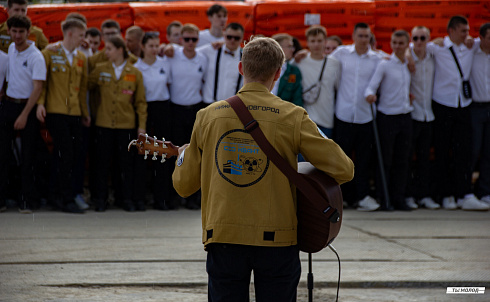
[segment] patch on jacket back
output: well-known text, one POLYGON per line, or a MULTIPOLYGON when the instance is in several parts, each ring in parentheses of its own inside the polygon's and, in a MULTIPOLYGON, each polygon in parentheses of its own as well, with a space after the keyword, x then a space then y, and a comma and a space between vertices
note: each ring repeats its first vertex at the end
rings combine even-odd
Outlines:
POLYGON ((215 150, 215 163, 219 173, 224 179, 233 185, 239 187, 246 187, 254 185, 264 177, 269 167, 269 160, 253 139, 249 133, 242 129, 234 129, 223 134, 218 141, 215 150))

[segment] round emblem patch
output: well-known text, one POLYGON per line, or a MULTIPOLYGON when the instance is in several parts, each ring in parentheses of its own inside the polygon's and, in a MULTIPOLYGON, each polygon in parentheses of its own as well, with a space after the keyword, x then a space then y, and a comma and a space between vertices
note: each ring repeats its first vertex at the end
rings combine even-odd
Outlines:
POLYGON ((233 185, 239 187, 247 187, 255 184, 261 180, 265 175, 269 166, 269 160, 249 134, 244 129, 234 129, 223 134, 218 141, 215 150, 215 163, 220 176, 233 185))

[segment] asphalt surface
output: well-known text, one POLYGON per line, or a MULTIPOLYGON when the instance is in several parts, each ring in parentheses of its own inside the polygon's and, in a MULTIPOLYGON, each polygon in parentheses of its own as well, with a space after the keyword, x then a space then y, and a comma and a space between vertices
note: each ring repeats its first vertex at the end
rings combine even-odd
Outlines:
MULTIPOLYGON (((149 210, 145 212, 129 213, 115 208, 103 213, 90 212, 80 215, 48 211, 39 211, 32 214, 20 214, 14 208, 0 214, 0 301, 207 301, 205 261, 206 255, 201 242, 200 212, 195 210, 159 211, 149 210)), ((333 243, 342 261, 340 301, 490 301, 490 212, 470 212, 420 209, 412 212, 359 212, 355 210, 345 210, 343 224, 339 236, 333 243), (486 287, 485 294, 445 294, 448 286, 455 287, 486 287)), ((315 280, 314 301, 335 301, 338 267, 336 256, 329 248, 313 255, 313 271, 315 280)), ((298 292, 298 301, 308 301, 306 285, 307 267, 307 255, 302 253, 303 272, 298 292)), ((255 301, 251 284, 251 300, 255 301)))

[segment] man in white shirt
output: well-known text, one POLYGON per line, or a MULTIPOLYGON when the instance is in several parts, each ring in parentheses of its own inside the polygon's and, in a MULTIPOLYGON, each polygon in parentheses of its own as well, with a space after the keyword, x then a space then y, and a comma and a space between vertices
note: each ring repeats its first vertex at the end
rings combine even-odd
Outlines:
MULTIPOLYGON (((181 32, 182 48, 175 48, 174 56, 169 59, 169 79, 170 87, 171 109, 173 118, 172 125, 172 134, 170 140, 175 144, 180 146, 191 140, 190 139, 197 112, 206 106, 203 102, 201 92, 203 85, 203 81, 207 68, 207 61, 206 56, 196 51, 196 46, 199 39, 199 28, 193 24, 185 24, 181 32)), ((200 192, 186 198, 186 207, 192 209, 198 209, 200 206, 200 192)))
POLYGON ((410 51, 415 63, 415 71, 411 76, 411 82, 410 91, 413 97, 412 104, 414 108, 411 114, 413 131, 412 150, 410 154, 416 153, 416 161, 410 160, 411 166, 411 173, 409 173, 406 204, 413 209, 418 208, 417 200, 421 206, 431 209, 436 209, 441 208, 439 204, 434 202, 431 197, 430 184, 430 151, 432 140, 432 130, 434 118, 431 105, 434 74, 434 61, 431 55, 427 54, 426 49, 427 43, 430 38, 430 32, 428 28, 424 26, 417 26, 412 29, 412 44, 410 47, 410 51))
POLYGON ((472 100, 463 95, 463 80, 468 80, 470 75, 473 57, 476 47, 468 49, 464 43, 470 28, 467 19, 461 16, 453 16, 447 24, 448 35, 444 39, 444 46, 441 47, 429 42, 426 51, 434 57, 435 65, 435 70, 432 106, 435 118, 434 126, 435 173, 437 198, 444 209, 455 209, 460 207, 466 210, 479 209, 483 205, 471 191, 472 171, 471 167, 472 159, 470 155, 472 151, 471 130, 471 120, 469 106, 472 100), (461 75, 451 51, 452 49, 461 69, 461 75))
POLYGON ((24 213, 31 213, 30 209, 38 206, 39 198, 36 188, 33 171, 38 139, 40 135, 39 123, 36 118, 36 111, 32 110, 36 103, 42 90, 43 83, 46 79, 46 68, 43 55, 32 42, 28 41, 31 23, 27 16, 12 16, 6 21, 12 40, 8 54, 9 61, 7 75, 8 86, 5 100, 0 108, 0 209, 5 199, 5 193, 8 183, 8 163, 10 157, 12 142, 16 135, 16 131, 20 131, 22 148, 22 159, 21 176, 22 186, 19 203, 19 212, 24 213))
POLYGON ((241 58, 241 43, 243 39, 244 31, 243 26, 238 23, 230 23, 226 28, 224 33, 225 39, 225 44, 217 50, 210 44, 198 48, 197 51, 206 56, 208 63, 208 67, 205 76, 205 82, 203 88, 203 99, 206 105, 220 100, 224 100, 236 94, 243 84, 243 80, 238 71, 238 64, 241 58))
POLYGON ((227 13, 227 9, 223 6, 218 4, 213 4, 207 11, 207 17, 211 24, 210 28, 200 31, 199 36, 199 41, 196 47, 200 47, 211 43, 216 41, 220 41, 224 40, 223 32, 227 23, 228 17, 227 13))
MULTIPOLYGON (((395 209, 405 211, 412 210, 405 204, 405 191, 407 182, 409 154, 412 135, 412 123, 410 113, 413 109, 410 103, 409 95, 410 85, 410 75, 405 57, 405 52, 409 44, 409 34, 403 30, 393 32, 390 44, 393 52, 388 60, 382 60, 378 65, 374 74, 371 79, 365 92, 366 101, 371 104, 377 101, 376 93, 379 87, 379 100, 377 108, 377 121, 384 168, 389 191, 390 203, 395 209)), ((380 198, 385 198, 379 192, 380 198)), ((382 188, 378 186, 378 193, 382 188)))
POLYGON ((470 75, 470 80, 473 91, 473 101, 470 107, 471 120, 473 144, 473 170, 475 169, 479 157, 479 176, 477 184, 477 194, 485 204, 490 205, 490 23, 485 23, 480 28, 480 47, 476 49, 473 60, 473 63, 470 75))
POLYGON ((381 59, 380 55, 371 49, 369 43, 372 34, 369 25, 365 23, 359 23, 355 25, 352 37, 354 42, 352 45, 340 46, 329 56, 336 59, 341 63, 342 67, 335 107, 335 140, 347 155, 351 156, 354 151, 356 156, 352 158, 355 162, 355 172, 354 181, 344 185, 345 192, 356 192, 352 198, 355 202, 351 204, 357 203, 359 211, 373 211, 378 209, 380 205, 369 195, 370 189, 370 174, 373 139, 373 131, 371 105, 365 100, 364 92, 381 59), (354 188, 349 189, 352 185, 354 188))
POLYGON ((301 71, 302 77, 303 95, 304 107, 307 111, 310 117, 327 137, 332 138, 334 122, 334 102, 335 90, 341 67, 340 63, 334 58, 327 58, 325 54, 325 49, 327 34, 325 27, 318 25, 314 25, 306 30, 307 45, 310 52, 302 61, 296 64, 301 71), (319 94, 315 94, 312 98, 306 96, 305 91, 313 91, 318 88, 312 88, 314 85, 320 89, 319 94))

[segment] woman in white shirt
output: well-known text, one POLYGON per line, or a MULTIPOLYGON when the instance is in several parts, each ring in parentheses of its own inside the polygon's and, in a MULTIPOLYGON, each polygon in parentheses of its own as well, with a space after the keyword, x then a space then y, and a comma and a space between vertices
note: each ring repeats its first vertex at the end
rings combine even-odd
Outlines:
MULTIPOLYGON (((142 72, 145 89, 145 93, 148 106, 147 110, 148 114, 146 130, 150 136, 155 136, 160 140, 166 138, 170 135, 171 118, 169 102, 170 96, 167 84, 169 72, 167 60, 158 56, 158 48, 160 43, 159 34, 155 32, 147 32, 143 38, 142 44, 143 58, 138 60, 135 66, 142 72)), ((160 163, 160 161, 155 161, 152 168, 154 203, 154 208, 160 210, 166 210, 172 207, 169 203, 170 198, 171 182, 171 170, 167 168, 170 163, 160 163)))

